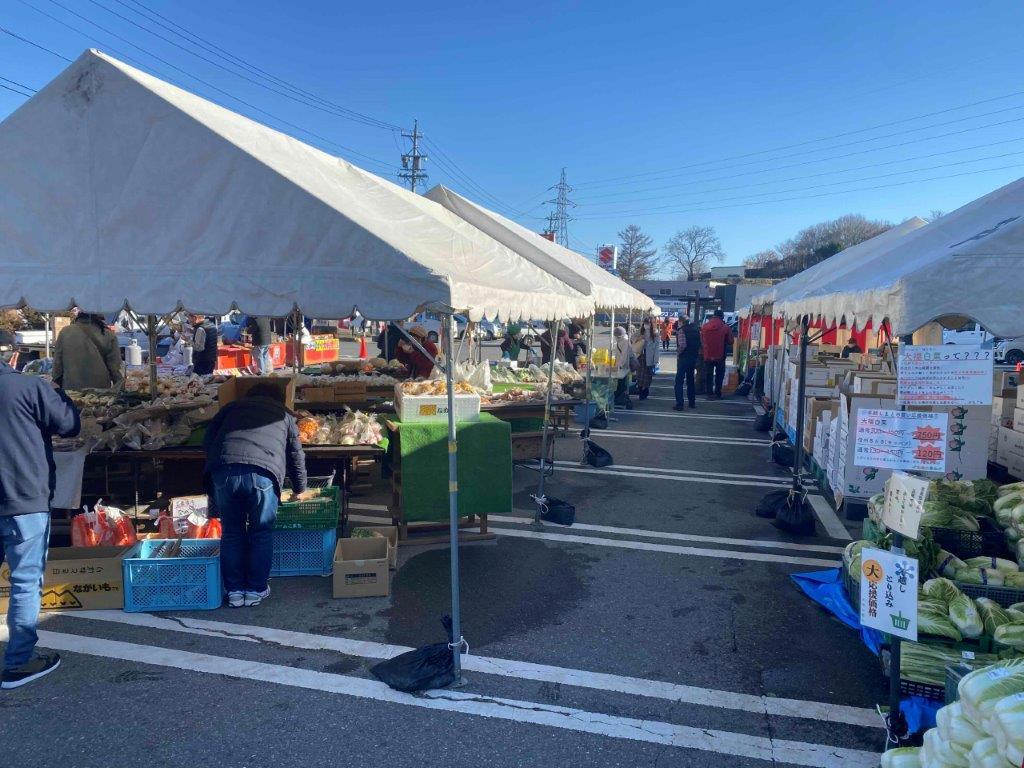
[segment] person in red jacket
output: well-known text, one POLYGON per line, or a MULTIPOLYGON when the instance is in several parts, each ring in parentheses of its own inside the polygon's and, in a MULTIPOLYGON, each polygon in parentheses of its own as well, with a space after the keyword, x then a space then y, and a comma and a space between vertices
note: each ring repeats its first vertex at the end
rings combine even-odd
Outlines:
POLYGON ((408 331, 431 356, 429 358, 407 341, 403 340, 398 343, 396 350, 396 358, 410 369, 410 379, 424 379, 429 377, 435 365, 434 359, 438 354, 438 347, 429 340, 426 330, 421 326, 414 326, 408 331))
POLYGON ((722 310, 716 310, 711 318, 707 320, 701 328, 701 343, 703 354, 707 399, 720 399, 722 395, 722 385, 724 381, 726 353, 727 347, 733 340, 730 328, 724 321, 724 314, 722 310))

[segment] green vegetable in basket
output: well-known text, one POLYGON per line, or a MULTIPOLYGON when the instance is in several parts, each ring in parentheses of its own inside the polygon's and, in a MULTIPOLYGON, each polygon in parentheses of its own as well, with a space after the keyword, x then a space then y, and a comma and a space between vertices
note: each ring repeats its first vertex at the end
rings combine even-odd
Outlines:
POLYGON ((963 715, 961 704, 957 702, 941 708, 936 715, 936 729, 943 741, 947 743, 958 753, 966 754, 978 740, 984 738, 984 734, 963 715))
POLYGON ((1024 623, 1024 610, 1019 610, 1011 607, 1006 609, 1005 609, 1009 618, 1012 623, 1024 623))
POLYGON ((965 594, 961 593, 949 603, 949 617, 952 622, 965 637, 970 638, 980 637, 984 630, 983 621, 973 600, 965 594))
POLYGON ((1024 601, 1012 604, 1011 604, 1007 610, 1015 610, 1024 612, 1024 601))
POLYGON ((984 726, 987 718, 992 709, 1002 698, 1024 691, 1024 657, 1000 661, 991 667, 976 670, 964 676, 959 682, 958 692, 964 714, 977 726, 984 726))
POLYGON ((974 532, 980 530, 980 525, 972 514, 948 503, 940 500, 929 500, 924 502, 924 512, 921 519, 921 525, 928 527, 941 527, 974 532))
POLYGON ((985 634, 991 636, 997 627, 1010 623, 1012 620, 1008 613, 996 602, 988 598, 981 597, 976 599, 975 602, 984 625, 985 634))
POLYGON ((967 567, 965 562, 954 555, 944 550, 940 550, 935 571, 944 577, 949 578, 955 577, 956 571, 967 567))
POLYGON ((1022 532, 1015 527, 1010 526, 1004 529, 1004 535, 1007 541, 1009 548, 1012 550, 1016 549, 1018 543, 1022 538, 1022 532))
POLYGON ((920 749, 915 747, 905 747, 901 748, 892 749, 884 753, 881 758, 881 768, 921 768, 922 764, 919 757, 920 753, 920 749))
POLYGON ((982 556, 980 557, 973 557, 966 560, 965 565, 970 568, 980 568, 992 570, 993 569, 1002 572, 1017 572, 1019 569, 1016 563, 1010 560, 1002 558, 982 556))
POLYGON ((1012 623, 1007 623, 997 628, 993 634, 993 638, 996 642, 1019 651, 1024 651, 1024 624, 1012 623))
POLYGON ((993 509, 997 514, 1002 510, 1009 509, 1018 504, 1024 502, 1024 491, 1015 491, 997 497, 993 505, 993 509))
POLYGON ((1020 493, 1024 494, 1024 482, 1016 482, 1014 483, 1007 484, 1000 486, 997 490, 997 496, 1002 497, 1009 494, 1016 493, 1020 493))
POLYGON ((967 584, 994 586, 1002 586, 1004 583, 1004 574, 998 571, 981 568, 966 568, 958 571, 955 578, 956 582, 967 584))
POLYGON ((964 660, 961 651, 941 645, 915 642, 904 642, 901 646, 901 678, 908 680, 933 685, 945 686, 945 670, 947 666, 963 663, 973 667, 979 667, 999 661, 994 654, 976 653, 973 660, 964 660))
POLYGON ((932 604, 922 606, 919 602, 918 611, 918 634, 949 638, 957 642, 961 641, 963 637, 961 632, 951 620, 944 604, 937 608, 932 604))
POLYGON ((980 499, 992 504, 998 499, 998 490, 999 486, 993 481, 986 479, 978 479, 971 482, 975 498, 980 499))
MULTIPOLYGON (((918 540, 906 540, 904 546, 906 553, 910 556, 918 560, 919 572, 925 574, 929 574, 935 571, 942 551, 934 539, 931 529, 922 527, 918 540)), ((889 542, 882 548, 889 548, 889 542)))
POLYGON ((1003 574, 1003 585, 1013 589, 1024 589, 1024 572, 1016 572, 1014 573, 1009 573, 1003 574))
POLYGON ((961 593, 955 584, 947 578, 933 578, 924 583, 922 590, 928 597, 939 599, 947 605, 957 596, 961 593))

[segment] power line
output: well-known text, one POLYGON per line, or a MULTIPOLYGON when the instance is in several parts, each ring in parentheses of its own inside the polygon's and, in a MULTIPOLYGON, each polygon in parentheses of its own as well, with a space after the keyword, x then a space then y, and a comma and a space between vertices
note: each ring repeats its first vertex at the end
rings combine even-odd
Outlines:
MULTIPOLYGON (((136 44, 130 40, 71 10, 54 0, 49 1, 103 32, 125 43, 191 79, 281 124, 311 136, 328 145, 333 146, 351 155, 360 157, 389 169, 391 164, 373 157, 341 144, 284 119, 245 100, 216 85, 194 75, 184 69, 136 44)), ((62 21, 24 0, 18 0, 23 4, 89 39, 97 42, 93 36, 62 21)), ((62 56, 67 61, 71 61, 62 56)))
POLYGON ((428 156, 419 152, 419 142, 423 135, 418 130, 418 120, 415 120, 412 132, 402 132, 401 137, 411 139, 411 152, 401 154, 402 169, 397 174, 398 178, 409 183, 410 191, 415 192, 419 181, 425 181, 429 177, 423 167, 423 162, 428 156))
MULTIPOLYGON (((332 115, 375 127, 394 130, 399 127, 344 107, 328 108, 292 93, 280 90, 256 78, 251 77, 225 66, 217 61, 187 48, 174 40, 139 23, 133 19, 95 0, 89 0, 93 5, 151 35, 217 68, 252 84, 299 103, 332 115)), ((55 0, 49 0, 69 12, 74 13, 55 0)))
MULTIPOLYGON (((681 170, 762 155, 862 133, 931 117, 1023 95, 1024 91, 1016 91, 1010 93, 958 106, 853 130, 807 140, 787 145, 680 166, 672 170, 681 170)), ((928 126, 861 140, 828 148, 833 149, 858 143, 896 136, 905 133, 947 125, 975 118, 988 116, 1013 109, 1022 108, 1018 106, 928 126)), ((656 176, 666 173, 665 169, 658 171, 653 171, 595 180, 580 183, 578 187, 605 186, 609 183, 622 181, 628 179, 656 176)), ((784 155, 788 157, 797 155, 784 155)))
POLYGON ((38 90, 22 83, 18 82, 2 76, 0 76, 0 80, 2 80, 7 83, 11 85, 16 86, 30 92, 32 94, 36 93, 38 90))
POLYGON ((549 217, 549 231, 555 234, 556 242, 567 247, 569 242, 568 224, 572 219, 567 210, 571 207, 576 207, 575 203, 569 199, 568 195, 573 191, 573 187, 567 184, 565 167, 561 171, 559 182, 549 189, 556 192, 556 198, 546 202, 555 206, 549 217))
POLYGON ((515 217, 519 217, 521 212, 501 200, 491 193, 461 169, 455 161, 430 137, 426 137, 425 141, 431 145, 438 156, 450 166, 456 176, 462 178, 465 184, 476 190, 477 194, 489 200, 491 204, 503 209, 515 217))
MULTIPOLYGON (((759 201, 712 207, 683 209, 672 211, 656 212, 648 211, 631 214, 633 216, 662 215, 675 215, 690 213, 750 207, 786 202, 798 201, 845 194, 891 188, 916 184, 1012 169, 1024 168, 1024 164, 1010 165, 946 175, 853 189, 820 193, 812 195, 783 198, 775 200, 759 201)), ((603 219, 610 218, 610 213, 591 216, 581 216, 580 219, 603 219)))
POLYGON ((24 97, 29 98, 32 96, 32 93, 27 93, 15 87, 10 86, 0 82, 0 87, 8 91, 15 93, 24 97))
MULTIPOLYGON (((877 147, 872 147, 829 157, 816 158, 760 170, 741 173, 709 180, 717 180, 734 178, 777 170, 781 170, 848 158, 859 155, 887 150, 948 137, 961 135, 984 129, 1022 122, 1024 118, 1014 118, 1009 120, 999 121, 978 126, 895 143, 877 147)), ((720 170, 743 167, 752 163, 742 163, 731 166, 725 166, 720 170)), ((690 174, 678 174, 682 177, 690 174)))
POLYGON ((204 38, 156 11, 137 0, 131 0, 133 5, 143 9, 144 13, 136 8, 132 8, 123 0, 114 0, 120 5, 128 9, 198 47, 246 69, 296 93, 348 113, 383 128, 394 131, 402 131, 402 127, 343 106, 293 84, 232 53, 226 49, 204 38))
POLYGON ((45 52, 49 53, 71 64, 72 60, 52 50, 24 37, 4 27, 0 27, 0 31, 45 52))
MULTIPOLYGON (((798 189, 775 190, 707 201, 713 203, 744 199, 746 198, 782 194, 862 182, 895 177, 905 176, 910 174, 959 166, 967 164, 1009 157, 1024 155, 1024 151, 1018 151, 983 157, 921 168, 865 177, 803 187, 798 189)), ((642 211, 610 211, 604 215, 621 215, 625 216, 634 215, 642 211)), ((674 205, 666 205, 642 209, 650 212, 672 209, 674 205)))
MULTIPOLYGON (((830 170, 812 174, 758 182, 748 182, 738 186, 682 191, 668 197, 675 197, 714 193, 758 186, 763 186, 818 178, 874 168, 888 166, 979 149, 986 149, 1011 143, 1024 141, 1024 136, 1000 141, 943 151, 835 170, 830 170)), ((619 200, 593 203, 587 202, 587 208, 633 202, 642 202, 652 200, 665 200, 666 196, 658 195, 644 198, 626 198, 619 200)), ((777 169, 766 169, 759 171, 752 171, 709 179, 701 180, 701 184, 712 181, 755 175, 777 169)), ((679 189, 678 183, 661 187, 651 188, 650 192, 660 189, 679 189)), ((593 196, 596 197, 606 197, 610 195, 593 196)))

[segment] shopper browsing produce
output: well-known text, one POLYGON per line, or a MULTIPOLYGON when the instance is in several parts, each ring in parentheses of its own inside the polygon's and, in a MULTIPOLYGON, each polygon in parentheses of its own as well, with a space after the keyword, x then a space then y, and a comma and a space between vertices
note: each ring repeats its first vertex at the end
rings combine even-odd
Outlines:
POLYGON ((221 546, 221 569, 229 607, 256 606, 270 595, 268 583, 272 554, 272 530, 286 475, 300 498, 307 498, 305 459, 295 418, 285 407, 280 390, 269 384, 256 384, 243 399, 228 403, 208 425, 205 440, 207 485, 215 514, 220 517, 223 531, 221 546))
POLYGON ((436 345, 428 339, 426 330, 421 326, 414 326, 407 332, 414 337, 426 352, 430 355, 429 357, 407 340, 400 341, 396 349, 396 358, 408 367, 412 378, 426 378, 430 376, 435 364, 434 360, 439 352, 436 345))
POLYGON ((733 341, 732 332, 724 321, 724 314, 722 310, 715 310, 714 315, 705 322, 700 331, 704 362, 705 388, 707 399, 721 399, 725 370, 725 365, 727 348, 733 341))
POLYGON ((616 360, 616 366, 614 376, 617 380, 615 395, 615 404, 631 409, 632 405, 628 393, 628 382, 630 373, 637 367, 637 360, 624 327, 619 326, 614 329, 614 349, 616 360))
POLYGON ((79 311, 74 322, 60 333, 55 344, 53 360, 53 379, 62 388, 71 390, 92 389, 108 389, 118 387, 123 379, 119 345, 116 335, 108 329, 102 316, 79 311))
POLYGON ((40 605, 50 526, 50 504, 55 486, 55 474, 50 436, 75 437, 80 429, 79 412, 63 392, 55 390, 39 377, 22 375, 0 360, 0 545, 0 564, 6 561, 10 569, 10 600, 7 613, 8 639, 0 688, 15 688, 47 674, 59 665, 60 659, 56 653, 34 654, 37 637, 36 629, 40 605))
POLYGON ((696 368, 701 350, 701 336, 695 324, 691 322, 687 317, 681 314, 676 325, 677 353, 677 369, 674 382, 674 389, 675 403, 673 410, 680 411, 684 409, 684 395, 691 409, 695 408, 696 386, 696 368))
POLYGON ((635 347, 639 363, 636 379, 637 392, 640 400, 646 400, 649 395, 654 373, 659 361, 660 354, 658 336, 651 318, 647 318, 642 322, 640 332, 635 347))
POLYGON ((264 376, 269 375, 273 372, 274 368, 270 353, 270 349, 273 339, 270 318, 265 316, 248 316, 246 322, 246 329, 250 337, 252 362, 257 369, 259 374, 264 376))
POLYGON ((204 315, 194 314, 191 318, 193 329, 192 343, 193 347, 193 369, 196 374, 203 375, 208 375, 213 373, 217 366, 218 354, 218 330, 215 324, 204 315))

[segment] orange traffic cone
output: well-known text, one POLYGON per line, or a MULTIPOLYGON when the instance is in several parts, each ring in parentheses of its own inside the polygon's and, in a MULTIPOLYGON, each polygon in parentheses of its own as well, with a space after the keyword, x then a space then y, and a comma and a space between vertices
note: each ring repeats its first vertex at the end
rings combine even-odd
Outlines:
POLYGON ((368 358, 368 353, 365 335, 360 337, 359 358, 360 360, 364 360, 368 358))

